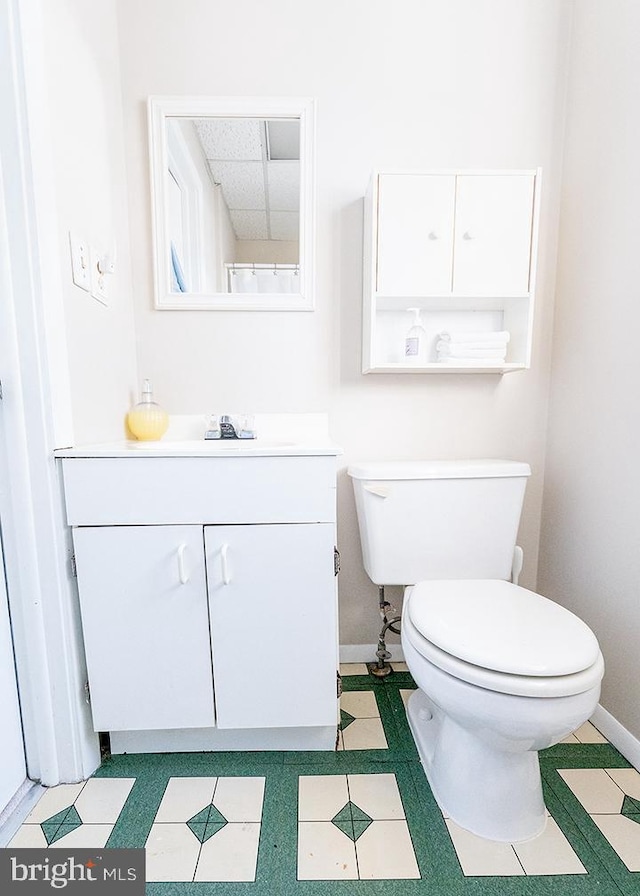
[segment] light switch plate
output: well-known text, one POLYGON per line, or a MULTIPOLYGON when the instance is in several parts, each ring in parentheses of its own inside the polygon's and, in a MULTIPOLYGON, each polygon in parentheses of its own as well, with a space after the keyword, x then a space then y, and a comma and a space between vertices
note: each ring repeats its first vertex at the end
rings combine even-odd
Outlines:
POLYGON ((71 255, 72 271, 72 276, 74 284, 84 290, 89 291, 91 287, 89 265, 90 267, 89 248, 87 243, 70 231, 69 235, 71 255))
POLYGON ((105 274, 100 272, 98 265, 100 260, 100 255, 94 247, 90 247, 89 253, 90 263, 90 267, 91 295, 97 300, 103 304, 108 306, 107 278, 105 274))

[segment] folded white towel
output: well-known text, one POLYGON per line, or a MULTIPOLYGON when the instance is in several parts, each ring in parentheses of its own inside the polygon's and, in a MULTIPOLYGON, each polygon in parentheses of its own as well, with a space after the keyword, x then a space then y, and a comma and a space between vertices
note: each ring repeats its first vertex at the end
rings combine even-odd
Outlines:
POLYGON ((489 340, 507 344, 510 339, 510 333, 507 331, 458 331, 444 330, 439 333, 439 338, 441 341, 457 343, 469 343, 484 342, 489 340))
POLYGON ((500 365, 504 363, 504 359, 493 359, 486 358, 462 359, 450 357, 442 358, 438 357, 438 363, 455 367, 483 367, 492 368, 500 365))
POLYGON ((507 343, 494 340, 487 340, 475 342, 448 342, 440 339, 436 344, 436 348, 445 352, 461 352, 468 351, 491 350, 504 353, 507 348, 507 343))
POLYGON ((446 343, 438 343, 437 350, 438 360, 452 358, 491 358, 499 360, 504 360, 506 356, 506 347, 478 348, 467 346, 452 348, 446 343))

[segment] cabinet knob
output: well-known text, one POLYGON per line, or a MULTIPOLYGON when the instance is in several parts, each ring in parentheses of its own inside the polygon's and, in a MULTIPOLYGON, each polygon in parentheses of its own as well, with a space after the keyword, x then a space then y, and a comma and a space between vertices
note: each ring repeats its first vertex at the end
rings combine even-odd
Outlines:
POLYGON ((433 231, 430 231, 428 235, 428 239, 432 241, 438 240, 439 238, 437 233, 433 231))
POLYGON ((473 234, 468 231, 465 231, 463 235, 463 239, 466 240, 472 240, 475 238, 473 234))

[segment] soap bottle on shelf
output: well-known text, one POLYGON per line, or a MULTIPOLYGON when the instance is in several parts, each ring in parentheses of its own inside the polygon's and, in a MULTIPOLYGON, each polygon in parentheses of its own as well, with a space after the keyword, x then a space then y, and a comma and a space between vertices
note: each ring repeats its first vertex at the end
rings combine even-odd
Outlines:
POLYGON ((412 324, 407 333, 405 339, 405 362, 419 366, 426 364, 427 360, 427 334, 420 317, 420 308, 409 308, 408 311, 412 312, 414 316, 412 324))
POLYGON ((169 426, 169 417, 166 411, 159 406, 153 399, 153 393, 150 381, 146 378, 143 382, 141 401, 132 407, 127 416, 127 424, 130 431, 135 438, 141 441, 153 441, 161 439, 169 426))

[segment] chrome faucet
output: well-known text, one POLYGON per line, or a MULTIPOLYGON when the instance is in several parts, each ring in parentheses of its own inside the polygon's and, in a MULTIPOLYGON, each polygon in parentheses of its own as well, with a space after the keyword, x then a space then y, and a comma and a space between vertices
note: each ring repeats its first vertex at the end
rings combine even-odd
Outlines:
POLYGON ((227 440, 256 439, 256 432, 254 424, 254 419, 252 415, 222 415, 219 417, 216 415, 211 415, 207 429, 205 433, 205 440, 222 439, 227 440))

